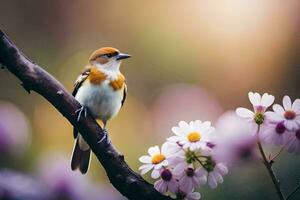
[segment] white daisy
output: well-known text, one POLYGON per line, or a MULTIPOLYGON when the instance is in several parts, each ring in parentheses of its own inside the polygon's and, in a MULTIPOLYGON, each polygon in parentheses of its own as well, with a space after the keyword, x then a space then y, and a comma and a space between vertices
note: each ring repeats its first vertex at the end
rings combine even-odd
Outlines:
POLYGON ((248 95, 250 101, 253 106, 254 111, 252 111, 248 109, 240 107, 236 109, 236 111, 237 115, 243 118, 249 119, 250 121, 254 121, 255 123, 259 125, 263 123, 264 121, 264 114, 268 107, 272 105, 275 99, 273 95, 269 95, 268 93, 264 93, 262 96, 258 93, 249 92, 248 95))
POLYGON ((179 188, 184 192, 188 193, 192 191, 196 188, 200 186, 200 185, 204 185, 206 183, 207 179, 205 172, 199 168, 195 169, 193 167, 189 167, 185 169, 184 170, 182 174, 181 172, 181 176, 179 179, 179 188))
POLYGON ((278 145, 283 145, 286 143, 289 131, 286 128, 283 122, 278 122, 280 123, 270 123, 264 127, 260 133, 260 140, 264 142, 264 143, 278 145))
POLYGON ((171 151, 175 154, 178 152, 179 152, 183 149, 182 146, 183 145, 181 145, 177 142, 171 141, 167 141, 165 142, 168 146, 168 147, 170 150, 171 151))
POLYGON ((202 197, 201 196, 199 192, 192 192, 194 191, 187 193, 186 193, 182 191, 178 191, 176 194, 176 199, 181 200, 198 200, 202 197))
POLYGON ((298 131, 292 132, 289 136, 289 137, 288 141, 285 146, 288 151, 288 152, 297 154, 298 156, 300 153, 300 129, 296 130, 298 131))
POLYGON ((176 135, 167 139, 168 141, 175 142, 182 146, 183 149, 188 149, 192 151, 196 150, 197 149, 203 149, 208 148, 207 143, 211 140, 209 140, 213 131, 214 131, 214 127, 211 126, 211 122, 208 121, 202 122, 199 120, 195 120, 197 121, 191 121, 189 124, 183 121, 179 122, 178 126, 172 128, 172 132, 176 135))
POLYGON ((175 194, 178 189, 178 183, 176 179, 172 173, 170 169, 169 169, 166 168, 161 170, 160 175, 161 179, 157 180, 154 184, 154 188, 161 193, 164 194, 168 191, 174 194, 175 194))
POLYGON ((294 131, 300 128, 300 99, 296 99, 292 104, 290 97, 288 96, 284 96, 283 101, 283 108, 281 105, 277 104, 273 105, 273 108, 274 112, 267 112, 266 114, 271 121, 275 122, 279 122, 283 121, 284 122, 284 126, 289 130, 294 130, 294 131))
POLYGON ((159 177, 159 170, 163 167, 164 167, 168 165, 168 161, 167 158, 168 158, 172 155, 173 151, 168 148, 168 143, 167 145, 166 143, 162 145, 161 150, 161 152, 158 146, 154 146, 149 148, 148 152, 150 156, 146 155, 140 157, 139 160, 140 162, 145 163, 138 169, 141 170, 142 175, 148 172, 152 169, 154 169, 151 174, 151 177, 155 179, 159 177))
POLYGON ((207 182, 209 186, 213 189, 215 189, 217 187, 218 183, 223 183, 223 176, 227 174, 228 173, 228 169, 224 163, 216 163, 214 167, 212 164, 211 168, 205 168, 207 169, 201 168, 202 171, 203 169, 204 173, 206 173, 207 178, 207 182))

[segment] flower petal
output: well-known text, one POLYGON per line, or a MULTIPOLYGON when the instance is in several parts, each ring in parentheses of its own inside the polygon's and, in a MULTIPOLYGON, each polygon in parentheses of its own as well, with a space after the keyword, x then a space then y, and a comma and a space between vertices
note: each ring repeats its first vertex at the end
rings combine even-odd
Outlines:
POLYGON ((217 164, 218 172, 222 173, 220 174, 222 175, 226 175, 228 172, 228 168, 226 167, 227 166, 222 163, 218 163, 220 164, 217 164))
POLYGON ((207 172, 202 168, 197 168, 195 171, 195 173, 198 177, 203 176, 205 176, 207 172))
POLYGON ((267 107, 271 106, 274 102, 275 98, 273 95, 269 95, 268 93, 264 93, 262 97, 262 98, 261 102, 262 106, 267 107))
POLYGON ((168 138, 167 137, 167 141, 177 143, 175 142, 179 141, 179 138, 181 137, 176 136, 172 136, 168 138))
POLYGON ((163 194, 167 192, 167 184, 161 179, 157 181, 154 183, 154 188, 158 191, 163 194))
POLYGON ((154 179, 156 179, 160 177, 160 175, 159 170, 156 170, 154 169, 151 174, 151 177, 154 179))
POLYGON ((174 179, 172 178, 168 184, 168 189, 171 193, 175 194, 178 190, 178 182, 174 179))
POLYGON ((183 176, 183 178, 179 180, 180 190, 181 190, 186 193, 188 193, 192 192, 194 188, 193 184, 192 179, 187 177, 188 176, 183 176))
POLYGON ((195 130, 199 130, 202 126, 202 122, 200 120, 196 120, 194 123, 194 128, 195 130))
POLYGON ((148 163, 146 164, 151 163, 152 158, 149 156, 141 156, 139 159, 139 161, 143 163, 148 163))
POLYGON ((183 173, 187 165, 186 162, 180 162, 174 167, 173 172, 173 174, 177 175, 177 176, 183 173))
POLYGON ((292 106, 292 110, 294 110, 296 112, 300 112, 300 99, 296 99, 293 103, 292 106))
POLYGON ((189 126, 192 130, 194 127, 194 121, 190 121, 189 126))
POLYGON ((174 134, 180 136, 178 135, 182 135, 182 132, 180 128, 178 127, 172 127, 172 129, 171 129, 174 134))
POLYGON ((261 98, 260 94, 251 92, 249 92, 248 95, 250 101, 253 106, 256 106, 260 104, 261 102, 261 98))
POLYGON ((145 165, 143 165, 138 169, 141 170, 141 175, 143 175, 150 171, 153 167, 153 165, 149 164, 145 165))
POLYGON ((222 183, 223 183, 223 178, 221 174, 217 173, 215 173, 215 177, 217 181, 217 182, 222 183))
POLYGON ((206 130, 210 128, 211 126, 211 122, 209 121, 205 121, 204 123, 203 121, 202 127, 205 131, 206 130))
POLYGON ((289 96, 285 95, 283 99, 283 106, 285 110, 289 110, 293 107, 292 106, 291 100, 289 96))
POLYGON ((240 107, 236 109, 236 114, 241 117, 246 118, 253 118, 254 113, 248 109, 240 107))
POLYGON ((168 154, 168 148, 169 146, 167 142, 163 143, 163 144, 161 148, 161 154, 165 155, 168 154))
POLYGON ((187 194, 186 198, 189 200, 198 200, 202 197, 201 196, 199 192, 195 192, 187 194))
POLYGON ((152 146, 154 147, 150 147, 148 151, 149 155, 152 156, 156 154, 159 154, 160 152, 160 150, 158 146, 152 146))
POLYGON ((217 186, 217 181, 216 180, 213 172, 210 172, 208 176, 208 185, 213 189, 215 189, 217 186))
POLYGON ((285 121, 284 122, 284 126, 285 126, 287 130, 292 131, 294 130, 294 123, 296 122, 287 120, 285 121))
POLYGON ((272 105, 274 106, 272 107, 274 111, 275 112, 280 115, 283 115, 285 111, 284 112, 284 108, 280 105, 278 104, 274 104, 276 105, 272 105))
POLYGON ((180 121, 178 125, 179 125, 179 127, 181 130, 181 134, 185 134, 191 132, 192 130, 191 126, 186 122, 184 121, 180 121))
POLYGON ((269 120, 271 122, 279 122, 284 120, 283 116, 278 114, 279 113, 269 111, 268 110, 265 114, 267 120, 269 120))

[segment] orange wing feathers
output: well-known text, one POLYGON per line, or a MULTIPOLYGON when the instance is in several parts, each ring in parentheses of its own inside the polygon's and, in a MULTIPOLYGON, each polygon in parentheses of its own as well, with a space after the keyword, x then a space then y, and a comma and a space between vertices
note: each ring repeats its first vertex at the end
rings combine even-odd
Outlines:
POLYGON ((92 67, 90 71, 89 77, 88 78, 91 83, 95 85, 101 84, 106 78, 106 76, 103 72, 99 71, 96 67, 92 67))
POLYGON ((115 91, 123 88, 125 83, 125 78, 121 73, 117 76, 119 77, 115 80, 110 82, 110 85, 115 91))

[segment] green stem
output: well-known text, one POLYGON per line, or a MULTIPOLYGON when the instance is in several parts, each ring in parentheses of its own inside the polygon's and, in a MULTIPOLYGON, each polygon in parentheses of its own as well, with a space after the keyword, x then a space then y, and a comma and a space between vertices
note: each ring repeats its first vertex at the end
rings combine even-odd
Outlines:
POLYGON ((277 154, 275 156, 271 157, 271 154, 270 157, 269 162, 272 164, 275 160, 281 153, 283 151, 284 147, 281 147, 281 148, 277 154))
MULTIPOLYGON (((266 156, 262 146, 260 142, 258 140, 257 143, 263 160, 263 164, 264 164, 271 178, 276 190, 278 196, 280 200, 285 200, 285 198, 281 190, 279 181, 278 180, 272 168, 272 163, 268 161, 267 157, 266 156)), ((260 126, 258 126, 257 133, 257 137, 258 135, 260 130, 260 126)))
POLYGON ((200 163, 200 164, 204 169, 205 167, 201 160, 197 157, 194 158, 200 163))

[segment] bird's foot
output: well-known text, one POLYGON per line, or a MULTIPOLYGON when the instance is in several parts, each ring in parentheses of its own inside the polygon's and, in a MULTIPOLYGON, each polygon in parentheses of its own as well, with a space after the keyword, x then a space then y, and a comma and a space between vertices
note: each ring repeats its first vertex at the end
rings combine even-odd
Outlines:
POLYGON ((98 142, 98 144, 103 142, 103 141, 107 139, 108 133, 106 129, 105 128, 101 130, 104 130, 102 131, 103 135, 102 137, 98 142))
POLYGON ((83 106, 80 106, 82 107, 78 109, 74 112, 77 114, 78 113, 77 121, 80 121, 81 116, 84 114, 85 119, 87 116, 87 107, 83 106))

